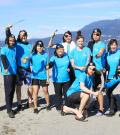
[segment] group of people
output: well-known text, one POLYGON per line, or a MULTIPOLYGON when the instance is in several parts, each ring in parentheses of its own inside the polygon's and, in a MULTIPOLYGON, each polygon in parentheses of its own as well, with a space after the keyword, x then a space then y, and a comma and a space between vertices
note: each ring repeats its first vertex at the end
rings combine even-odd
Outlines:
POLYGON ((28 42, 27 37, 27 32, 24 30, 20 31, 17 40, 10 30, 12 26, 6 27, 6 39, 5 41, 6 45, 2 47, 1 52, 1 60, 2 74, 4 78, 4 83, 6 106, 8 115, 11 119, 15 117, 15 113, 12 109, 13 100, 15 89, 17 94, 17 103, 18 101, 17 112, 23 109, 21 101, 21 86, 24 84, 28 86, 28 106, 34 108, 34 113, 38 114, 39 110, 37 104, 38 93, 41 85, 45 96, 46 104, 46 109, 51 111, 51 106, 48 89, 49 81, 49 69, 52 68, 52 81, 54 86, 55 96, 56 97, 55 106, 57 111, 61 112, 61 115, 66 115, 67 113, 71 113, 75 114, 75 119, 83 122, 88 115, 87 111, 90 105, 91 95, 95 97, 98 104, 98 110, 96 115, 101 117, 104 113, 107 116, 112 116, 116 113, 117 109, 116 99, 113 94, 113 90, 118 86, 120 79, 120 51, 118 48, 118 43, 116 39, 111 39, 107 46, 101 39, 101 30, 98 28, 93 29, 90 42, 86 46, 84 43, 84 38, 81 33, 81 31, 78 31, 75 41, 72 40, 72 34, 70 31, 66 31, 63 36, 63 40, 62 43, 56 44, 53 43, 53 38, 55 38, 55 32, 50 39, 47 49, 51 48, 55 48, 54 55, 50 57, 44 48, 45 48, 43 41, 40 40, 36 41, 35 45, 33 46, 28 42), (104 98, 103 91, 107 91, 106 92, 109 104, 108 109, 109 110, 105 111, 104 106, 104 98), (64 95, 64 101, 62 98, 64 95))

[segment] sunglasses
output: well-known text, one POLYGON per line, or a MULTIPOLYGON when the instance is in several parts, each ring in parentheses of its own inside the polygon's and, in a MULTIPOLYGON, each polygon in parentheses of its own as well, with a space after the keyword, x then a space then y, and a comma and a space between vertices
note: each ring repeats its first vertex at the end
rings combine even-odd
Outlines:
POLYGON ((92 35, 100 36, 100 34, 98 33, 94 34, 92 35))
POLYGON ((43 47, 43 45, 41 44, 37 44, 37 47, 43 47))
POLYGON ((71 35, 63 35, 67 38, 68 37, 71 37, 71 35))
POLYGON ((91 69, 94 73, 96 70, 96 68, 92 68, 94 69, 90 68, 90 71, 91 69))
POLYGON ((95 68, 91 70, 95 72, 97 70, 95 68))

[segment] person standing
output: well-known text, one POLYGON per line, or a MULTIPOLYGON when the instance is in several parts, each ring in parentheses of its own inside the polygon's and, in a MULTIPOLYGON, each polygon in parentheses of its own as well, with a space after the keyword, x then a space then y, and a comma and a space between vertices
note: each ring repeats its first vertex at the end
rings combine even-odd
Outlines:
POLYGON ((49 64, 49 68, 52 68, 52 78, 54 86, 56 99, 56 110, 59 111, 61 110, 62 102, 62 95, 64 95, 65 102, 66 100, 66 92, 70 86, 70 79, 69 75, 70 67, 69 69, 70 63, 70 61, 67 54, 64 51, 64 46, 60 44, 56 46, 55 52, 54 56, 51 57, 49 64))
POLYGON ((4 80, 5 97, 7 111, 8 115, 10 118, 14 118, 15 116, 15 115, 12 109, 13 101, 14 94, 15 90, 16 78, 17 69, 16 58, 16 40, 14 35, 10 35, 9 38, 6 39, 6 44, 3 48, 2 46, 1 53, 1 69, 4 80))
MULTIPOLYGON (((27 35, 28 36, 26 31, 25 30, 21 30, 18 35, 17 42, 16 50, 17 58, 16 56, 17 60, 17 77, 16 92, 18 104, 17 109, 17 111, 23 110, 22 104, 21 101, 21 88, 23 84, 24 81, 24 84, 28 85, 28 103, 29 107, 33 107, 32 98, 32 89, 31 85, 30 70, 30 62, 29 58, 31 54, 32 46, 32 45, 28 43, 27 39, 27 35), (29 60, 25 63, 23 63, 24 59, 28 58, 27 59, 29 60)), ((6 40, 11 34, 10 28, 12 28, 12 25, 9 25, 6 29, 6 40)))
POLYGON ((83 74, 81 73, 84 73, 88 63, 90 62, 90 58, 91 52, 89 48, 84 45, 84 37, 80 34, 82 33, 78 31, 77 33, 76 40, 77 47, 74 49, 72 51, 70 55, 71 64, 73 68, 75 73, 75 77, 78 78, 83 74))
POLYGON ((48 63, 48 56, 46 52, 44 50, 44 45, 42 41, 41 40, 37 40, 39 41, 36 41, 35 46, 33 48, 31 58, 31 69, 32 67, 31 72, 32 83, 33 93, 34 109, 34 113, 38 113, 39 112, 37 106, 37 101, 38 93, 41 85, 45 96, 46 103, 47 105, 46 104, 46 109, 48 110, 52 109, 50 107, 50 102, 48 88, 48 83, 50 82, 47 82, 47 74, 46 67, 48 63))
MULTIPOLYGON (((93 45, 92 43, 91 45, 92 45, 91 49, 92 47, 91 51, 92 49, 92 61, 94 62, 96 66, 96 70, 94 79, 94 83, 93 87, 94 91, 99 91, 104 82, 101 81, 105 79, 104 78, 103 76, 105 76, 105 58, 106 48, 106 44, 102 41, 101 40, 101 34, 102 34, 100 29, 99 28, 95 28, 95 30, 94 28, 91 36, 93 45)), ((103 104, 104 98, 102 92, 101 92, 97 98, 99 106, 99 109, 96 115, 99 116, 103 115, 104 110, 103 109, 104 107, 103 106, 104 102, 103 104)))
MULTIPOLYGON (((107 60, 106 68, 108 72, 107 78, 107 82, 111 82, 113 80, 118 78, 119 77, 119 73, 118 75, 117 71, 120 65, 120 50, 118 48, 118 43, 116 39, 111 39, 108 44, 108 53, 106 53, 106 62, 107 60)), ((116 98, 115 97, 113 94, 113 90, 118 86, 119 82, 118 82, 111 87, 106 89, 106 94, 108 99, 109 107, 108 111, 107 111, 104 113, 108 116, 113 116, 117 110, 116 98)))

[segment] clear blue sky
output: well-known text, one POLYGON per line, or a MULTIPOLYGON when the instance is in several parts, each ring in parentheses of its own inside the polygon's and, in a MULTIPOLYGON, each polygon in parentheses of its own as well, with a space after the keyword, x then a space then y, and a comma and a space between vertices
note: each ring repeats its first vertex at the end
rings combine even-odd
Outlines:
POLYGON ((108 19, 113 19, 120 18, 120 1, 118 0, 0 0, 0 39, 4 39, 4 29, 6 25, 14 23, 18 21, 19 20, 24 19, 24 22, 21 23, 14 26, 12 30, 15 35, 17 35, 20 29, 26 29, 28 32, 29 38, 34 38, 36 37, 41 38, 46 37, 51 35, 55 29, 58 29, 58 33, 63 33, 67 30, 77 30, 90 23, 94 21, 108 19))

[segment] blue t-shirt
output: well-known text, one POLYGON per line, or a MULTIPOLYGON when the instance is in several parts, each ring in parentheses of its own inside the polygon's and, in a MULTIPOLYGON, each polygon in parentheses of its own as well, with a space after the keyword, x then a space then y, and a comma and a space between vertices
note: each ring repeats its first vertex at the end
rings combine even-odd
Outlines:
POLYGON ((16 49, 17 55, 17 65, 26 69, 29 68, 30 68, 30 59, 28 59, 29 60, 25 63, 22 62, 22 59, 26 57, 30 58, 29 57, 31 56, 32 45, 31 44, 27 44, 27 45, 21 43, 17 43, 16 49))
POLYGON ((105 66, 105 58, 106 46, 104 42, 100 41, 96 43, 95 43, 93 47, 93 62, 95 63, 97 71, 98 70, 103 70, 103 69, 105 66), (100 50, 101 49, 104 48, 105 49, 101 57, 97 58, 96 57, 97 53, 98 54, 100 50))
POLYGON ((32 71, 31 75, 32 73, 31 78, 37 79, 44 80, 48 79, 47 78, 46 71, 46 66, 48 62, 48 57, 47 53, 43 52, 42 54, 40 53, 33 53, 31 57, 32 71))
POLYGON ((116 71, 116 70, 118 67, 120 63, 120 50, 115 51, 117 52, 109 52, 106 54, 108 67, 109 67, 108 72, 108 79, 113 79, 115 75, 116 71))
POLYGON ((2 62, 1 63, 1 67, 2 75, 15 75, 16 73, 17 68, 16 63, 16 46, 10 47, 10 49, 7 45, 4 47, 2 47, 1 51, 1 55, 5 55, 6 56, 6 60, 8 61, 6 61, 8 68, 8 73, 5 73, 4 68, 2 62))
POLYGON ((53 64, 52 73, 52 78, 53 82, 56 82, 61 83, 66 82, 70 80, 68 71, 67 70, 69 66, 70 62, 70 61, 67 54, 63 54, 65 55, 62 57, 52 56, 50 60, 50 62, 53 62, 54 66, 53 64))
POLYGON ((89 76, 85 73, 82 74, 80 79, 76 78, 72 85, 71 86, 67 91, 67 96, 69 96, 74 93, 77 92, 82 92, 82 90, 80 88, 80 84, 81 82, 84 83, 85 87, 87 87, 89 90, 91 88, 93 81, 93 76, 89 76))
MULTIPOLYGON (((77 66, 82 67, 83 66, 87 66, 87 65, 89 62, 90 57, 91 53, 90 49, 87 47, 85 47, 81 50, 79 50, 76 48, 71 52, 70 59, 73 59, 74 60, 74 64, 77 66)), ((73 70, 75 71, 75 74, 76 78, 80 77, 81 74, 85 72, 84 71, 77 69, 73 70)))

